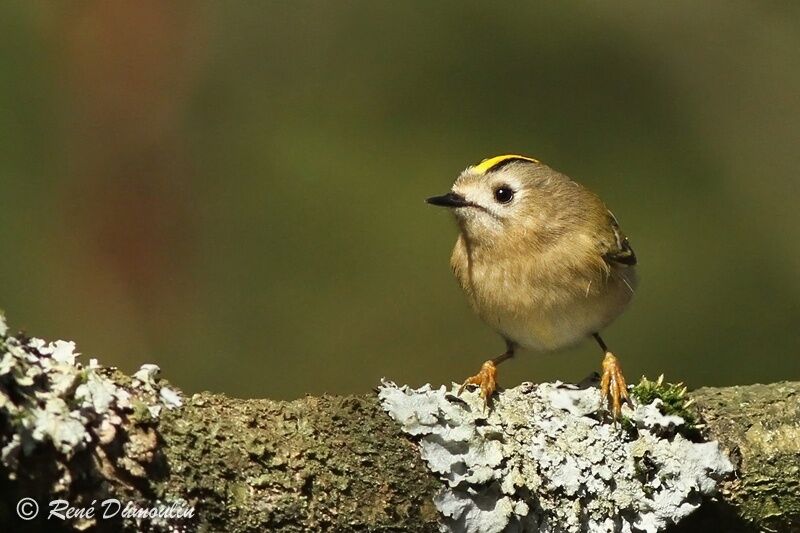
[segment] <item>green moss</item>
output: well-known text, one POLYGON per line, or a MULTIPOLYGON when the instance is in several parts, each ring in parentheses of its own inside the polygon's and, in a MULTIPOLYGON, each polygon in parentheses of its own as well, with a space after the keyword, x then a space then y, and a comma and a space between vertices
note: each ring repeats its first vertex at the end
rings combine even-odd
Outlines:
POLYGON ((622 415, 619 421, 621 428, 627 433, 632 433, 636 431, 636 427, 632 419, 626 416, 622 415))
POLYGON ((676 384, 664 382, 663 374, 655 381, 651 381, 643 376, 638 384, 634 386, 632 393, 639 403, 645 404, 649 404, 657 399, 661 399, 660 411, 665 415, 673 415, 682 417, 686 421, 687 428, 692 429, 697 423, 696 415, 688 407, 694 402, 686 396, 687 388, 681 383, 676 384))
POLYGON ((154 421, 148 408, 148 404, 143 401, 135 398, 132 402, 132 406, 133 412, 130 417, 130 418, 133 423, 146 423, 154 421))

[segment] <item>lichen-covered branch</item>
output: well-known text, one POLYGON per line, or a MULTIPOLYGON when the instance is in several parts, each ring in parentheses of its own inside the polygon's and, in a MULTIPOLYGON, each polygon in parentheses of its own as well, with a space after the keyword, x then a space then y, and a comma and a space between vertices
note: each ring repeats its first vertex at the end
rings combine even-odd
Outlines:
POLYGON ((681 404, 688 403, 682 387, 665 385, 661 379, 658 387, 648 387, 659 394, 646 404, 634 387, 631 406, 623 406, 621 423, 613 423, 603 404, 600 391, 591 382, 582 387, 560 383, 524 384, 496 395, 489 410, 478 393, 459 393, 457 385, 451 389, 426 386, 416 389, 384 382, 378 392, 383 406, 408 434, 418 438, 422 456, 431 471, 437 473, 445 484, 434 499, 445 529, 465 533, 495 533, 522 531, 549 533, 658 533, 679 522, 701 507, 703 498, 715 495, 717 482, 733 472, 733 465, 716 442, 703 442, 696 427, 686 421, 685 405, 678 405, 684 416, 664 414, 665 404, 661 397, 680 394, 681 404))
MULTIPOLYGON (((98 530, 271 531, 437 531, 439 519, 433 499, 442 485, 421 460, 417 442, 402 433, 399 425, 384 412, 376 395, 309 397, 289 402, 236 399, 208 392, 184 398, 147 367, 132 378, 93 363, 84 365, 71 360, 72 349, 20 336, 9 337, 0 321, 0 446, 3 450, 0 474, 0 524, 3 530, 71 530, 95 526, 98 530), (84 511, 82 517, 47 519, 50 501, 59 498, 84 511), (131 508, 108 519, 84 512, 112 498, 131 508), (19 520, 16 507, 21 498, 33 498, 40 512, 32 522, 19 520), (148 515, 141 510, 170 508, 194 511, 148 515)), ((719 500, 706 502, 674 531, 800 531, 800 382, 715 389, 709 388, 691 392, 707 438, 717 440, 736 468, 736 475, 721 482, 719 500)))

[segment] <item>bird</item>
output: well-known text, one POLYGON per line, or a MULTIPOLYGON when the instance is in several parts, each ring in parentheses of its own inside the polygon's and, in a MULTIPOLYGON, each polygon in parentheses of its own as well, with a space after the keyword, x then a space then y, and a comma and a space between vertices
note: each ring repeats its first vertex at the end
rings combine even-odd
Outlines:
POLYGON ((497 366, 515 355, 519 348, 542 352, 552 352, 572 346, 592 337, 603 352, 600 386, 603 404, 616 421, 620 417, 622 404, 630 402, 625 378, 618 358, 609 349, 600 333, 627 308, 634 295, 637 283, 637 256, 615 217, 598 196, 582 185, 534 158, 514 153, 485 159, 461 172, 447 194, 427 198, 427 203, 450 209, 455 216, 459 231, 450 262, 454 275, 476 314, 505 340, 506 352, 484 362, 477 374, 466 379, 458 391, 477 385, 487 406, 497 387, 497 366))

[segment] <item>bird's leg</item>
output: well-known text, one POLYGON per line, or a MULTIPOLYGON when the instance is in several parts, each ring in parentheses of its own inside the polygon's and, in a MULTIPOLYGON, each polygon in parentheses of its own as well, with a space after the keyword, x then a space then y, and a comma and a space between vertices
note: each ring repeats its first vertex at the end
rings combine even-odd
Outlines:
POLYGON ((602 365, 601 391, 603 403, 608 406, 614 419, 617 420, 621 413, 621 406, 623 401, 629 403, 630 401, 628 396, 627 385, 617 358, 611 353, 599 334, 594 333, 593 336, 604 352, 604 359, 602 365))
POLYGON ((515 346, 511 341, 506 341, 507 348, 504 353, 483 363, 479 372, 475 375, 466 379, 459 389, 458 394, 460 395, 467 386, 472 385, 478 385, 480 388, 480 393, 487 405, 497 386, 496 376, 497 372, 497 365, 514 356, 515 346))

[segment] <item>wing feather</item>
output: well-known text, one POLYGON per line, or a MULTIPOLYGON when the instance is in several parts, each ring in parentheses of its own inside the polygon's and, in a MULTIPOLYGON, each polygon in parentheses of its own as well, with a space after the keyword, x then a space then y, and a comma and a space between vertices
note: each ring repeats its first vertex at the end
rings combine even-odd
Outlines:
POLYGON ((633 249, 630 244, 628 239, 622 231, 614 215, 608 210, 608 215, 613 237, 609 242, 604 243, 603 259, 608 263, 616 263, 631 266, 637 265, 637 259, 633 249))

